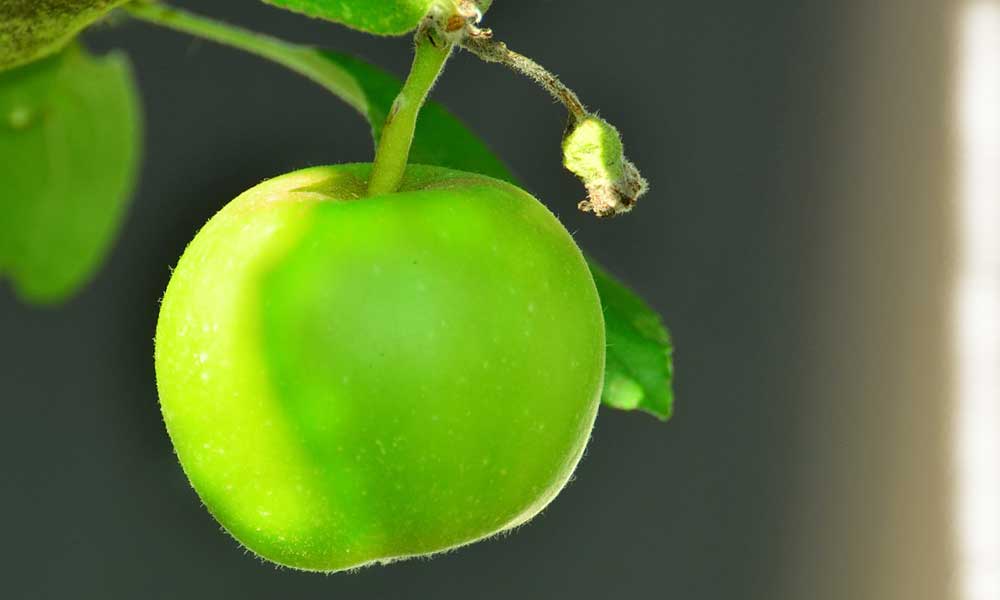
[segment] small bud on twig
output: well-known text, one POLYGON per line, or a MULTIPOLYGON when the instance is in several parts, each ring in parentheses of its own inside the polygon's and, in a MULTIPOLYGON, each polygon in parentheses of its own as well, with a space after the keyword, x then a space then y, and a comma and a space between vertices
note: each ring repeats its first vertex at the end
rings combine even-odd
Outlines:
POLYGON ((636 202, 648 189, 648 184, 633 163, 625 157, 620 135, 614 127, 596 115, 588 111, 577 95, 556 76, 533 60, 509 49, 503 42, 493 39, 488 29, 486 35, 466 35, 457 43, 484 61, 500 63, 532 79, 545 89, 569 111, 570 121, 563 143, 563 164, 582 180, 588 192, 588 199, 577 204, 581 211, 594 213, 598 217, 614 216, 628 212, 636 202))
POLYGON ((579 203, 578 207, 585 212, 592 212, 599 217, 614 216, 629 212, 639 197, 648 190, 648 184, 631 161, 625 157, 620 135, 615 128, 595 115, 590 115, 573 125, 563 141, 563 162, 565 167, 580 178, 588 191, 588 199, 579 203))

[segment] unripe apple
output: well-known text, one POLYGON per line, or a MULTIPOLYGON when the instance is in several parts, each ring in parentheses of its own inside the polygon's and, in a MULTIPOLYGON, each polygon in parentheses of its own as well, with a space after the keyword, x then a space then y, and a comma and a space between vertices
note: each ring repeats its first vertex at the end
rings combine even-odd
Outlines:
POLYGON ((547 209, 522 190, 492 178, 434 167, 410 166, 399 192, 366 198, 370 164, 309 168, 266 181, 237 197, 208 222, 187 248, 174 271, 162 303, 156 334, 156 375, 163 417, 183 468, 206 507, 237 540, 265 559, 300 569, 332 571, 444 550, 503 531, 531 519, 563 488, 584 451, 598 407, 604 369, 605 341, 601 305, 587 264, 570 235, 547 209))

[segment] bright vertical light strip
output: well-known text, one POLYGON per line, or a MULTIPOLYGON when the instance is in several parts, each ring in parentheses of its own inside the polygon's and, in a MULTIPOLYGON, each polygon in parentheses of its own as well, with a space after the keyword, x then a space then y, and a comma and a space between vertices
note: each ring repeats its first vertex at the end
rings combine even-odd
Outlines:
POLYGON ((959 253, 957 289, 955 298, 957 355, 956 374, 958 409, 955 427, 957 490, 956 523, 958 536, 960 593, 963 600, 1000 600, 1000 2, 977 0, 965 6, 961 22, 961 65, 959 85, 959 229, 958 233, 959 253))

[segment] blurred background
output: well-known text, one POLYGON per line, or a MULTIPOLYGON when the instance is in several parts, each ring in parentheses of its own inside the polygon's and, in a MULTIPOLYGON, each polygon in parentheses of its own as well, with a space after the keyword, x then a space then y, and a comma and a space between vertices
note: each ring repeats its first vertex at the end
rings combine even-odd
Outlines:
MULTIPOLYGON (((532 192, 560 216, 582 246, 644 295, 665 317, 675 339, 678 404, 671 422, 604 409, 574 481, 542 515, 514 533, 434 558, 328 576, 278 570, 242 552, 201 507, 175 460, 158 411, 152 360, 152 339, 158 304, 172 266, 197 229, 228 200, 265 178, 310 165, 371 159, 368 125, 316 85, 254 57, 143 24, 124 22, 86 34, 91 49, 125 48, 137 69, 146 115, 144 168, 135 199, 112 257, 84 293, 57 309, 30 308, 0 287, 0 510, 4 598, 585 598, 979 600, 999 598, 997 542, 1000 321, 1000 210, 1000 5, 989 0, 764 0, 670 1, 498 0, 485 21, 503 40, 551 68, 622 131, 630 155, 651 181, 653 191, 626 217, 603 223, 574 210, 584 192, 558 161, 563 112, 528 81, 465 54, 454 58, 434 95, 483 136, 532 192)), ((403 76, 410 64, 409 40, 373 38, 245 0, 176 0, 176 5, 290 39, 358 54, 403 76)))

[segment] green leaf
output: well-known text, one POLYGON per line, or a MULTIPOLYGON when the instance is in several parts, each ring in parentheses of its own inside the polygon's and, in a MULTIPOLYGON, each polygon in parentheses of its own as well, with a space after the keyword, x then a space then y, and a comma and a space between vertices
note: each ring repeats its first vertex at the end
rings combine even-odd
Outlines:
MULTIPOLYGON (((643 410, 664 421, 671 416, 673 403, 672 380, 672 348, 669 335, 657 313, 638 296, 596 264, 593 260, 588 260, 604 307, 608 348, 607 353, 605 383, 602 401, 605 405, 624 410, 643 410)), ((411 152, 411 162, 452 168, 479 173, 517 183, 507 169, 478 137, 438 103, 430 102, 421 111, 411 152)), ((356 79, 366 98, 367 115, 372 127, 374 139, 378 139, 383 123, 401 84, 398 79, 373 66, 346 55, 324 53, 328 58, 350 72, 356 79)))
POLYGON ((673 407, 672 380, 673 376, 671 340, 660 316, 637 295, 610 275, 592 260, 588 260, 604 309, 607 342, 606 371, 602 403, 623 410, 643 410, 663 420, 670 419, 673 407))
POLYGON ((62 301, 82 286, 99 266, 118 230, 136 174, 140 142, 140 107, 129 64, 121 53, 93 59, 78 46, 74 44, 61 53, 0 75, 0 276, 10 278, 22 299, 42 303, 62 301))
POLYGON ((100 18, 117 5, 123 4, 126 0, 62 0, 58 1, 26 0, 3 0, 0 4, 0 70, 22 65, 54 53, 66 46, 83 28, 100 18))
MULTIPOLYGON (((455 0, 264 0, 270 4, 316 18, 320 18, 336 22, 358 30, 379 35, 401 35, 414 30, 433 5, 450 3, 455 0)), ((480 0, 479 5, 484 12, 492 0, 480 0)))
POLYGON ((310 16, 340 23, 354 29, 380 35, 402 35, 416 28, 436 0, 264 0, 271 4, 310 16))

